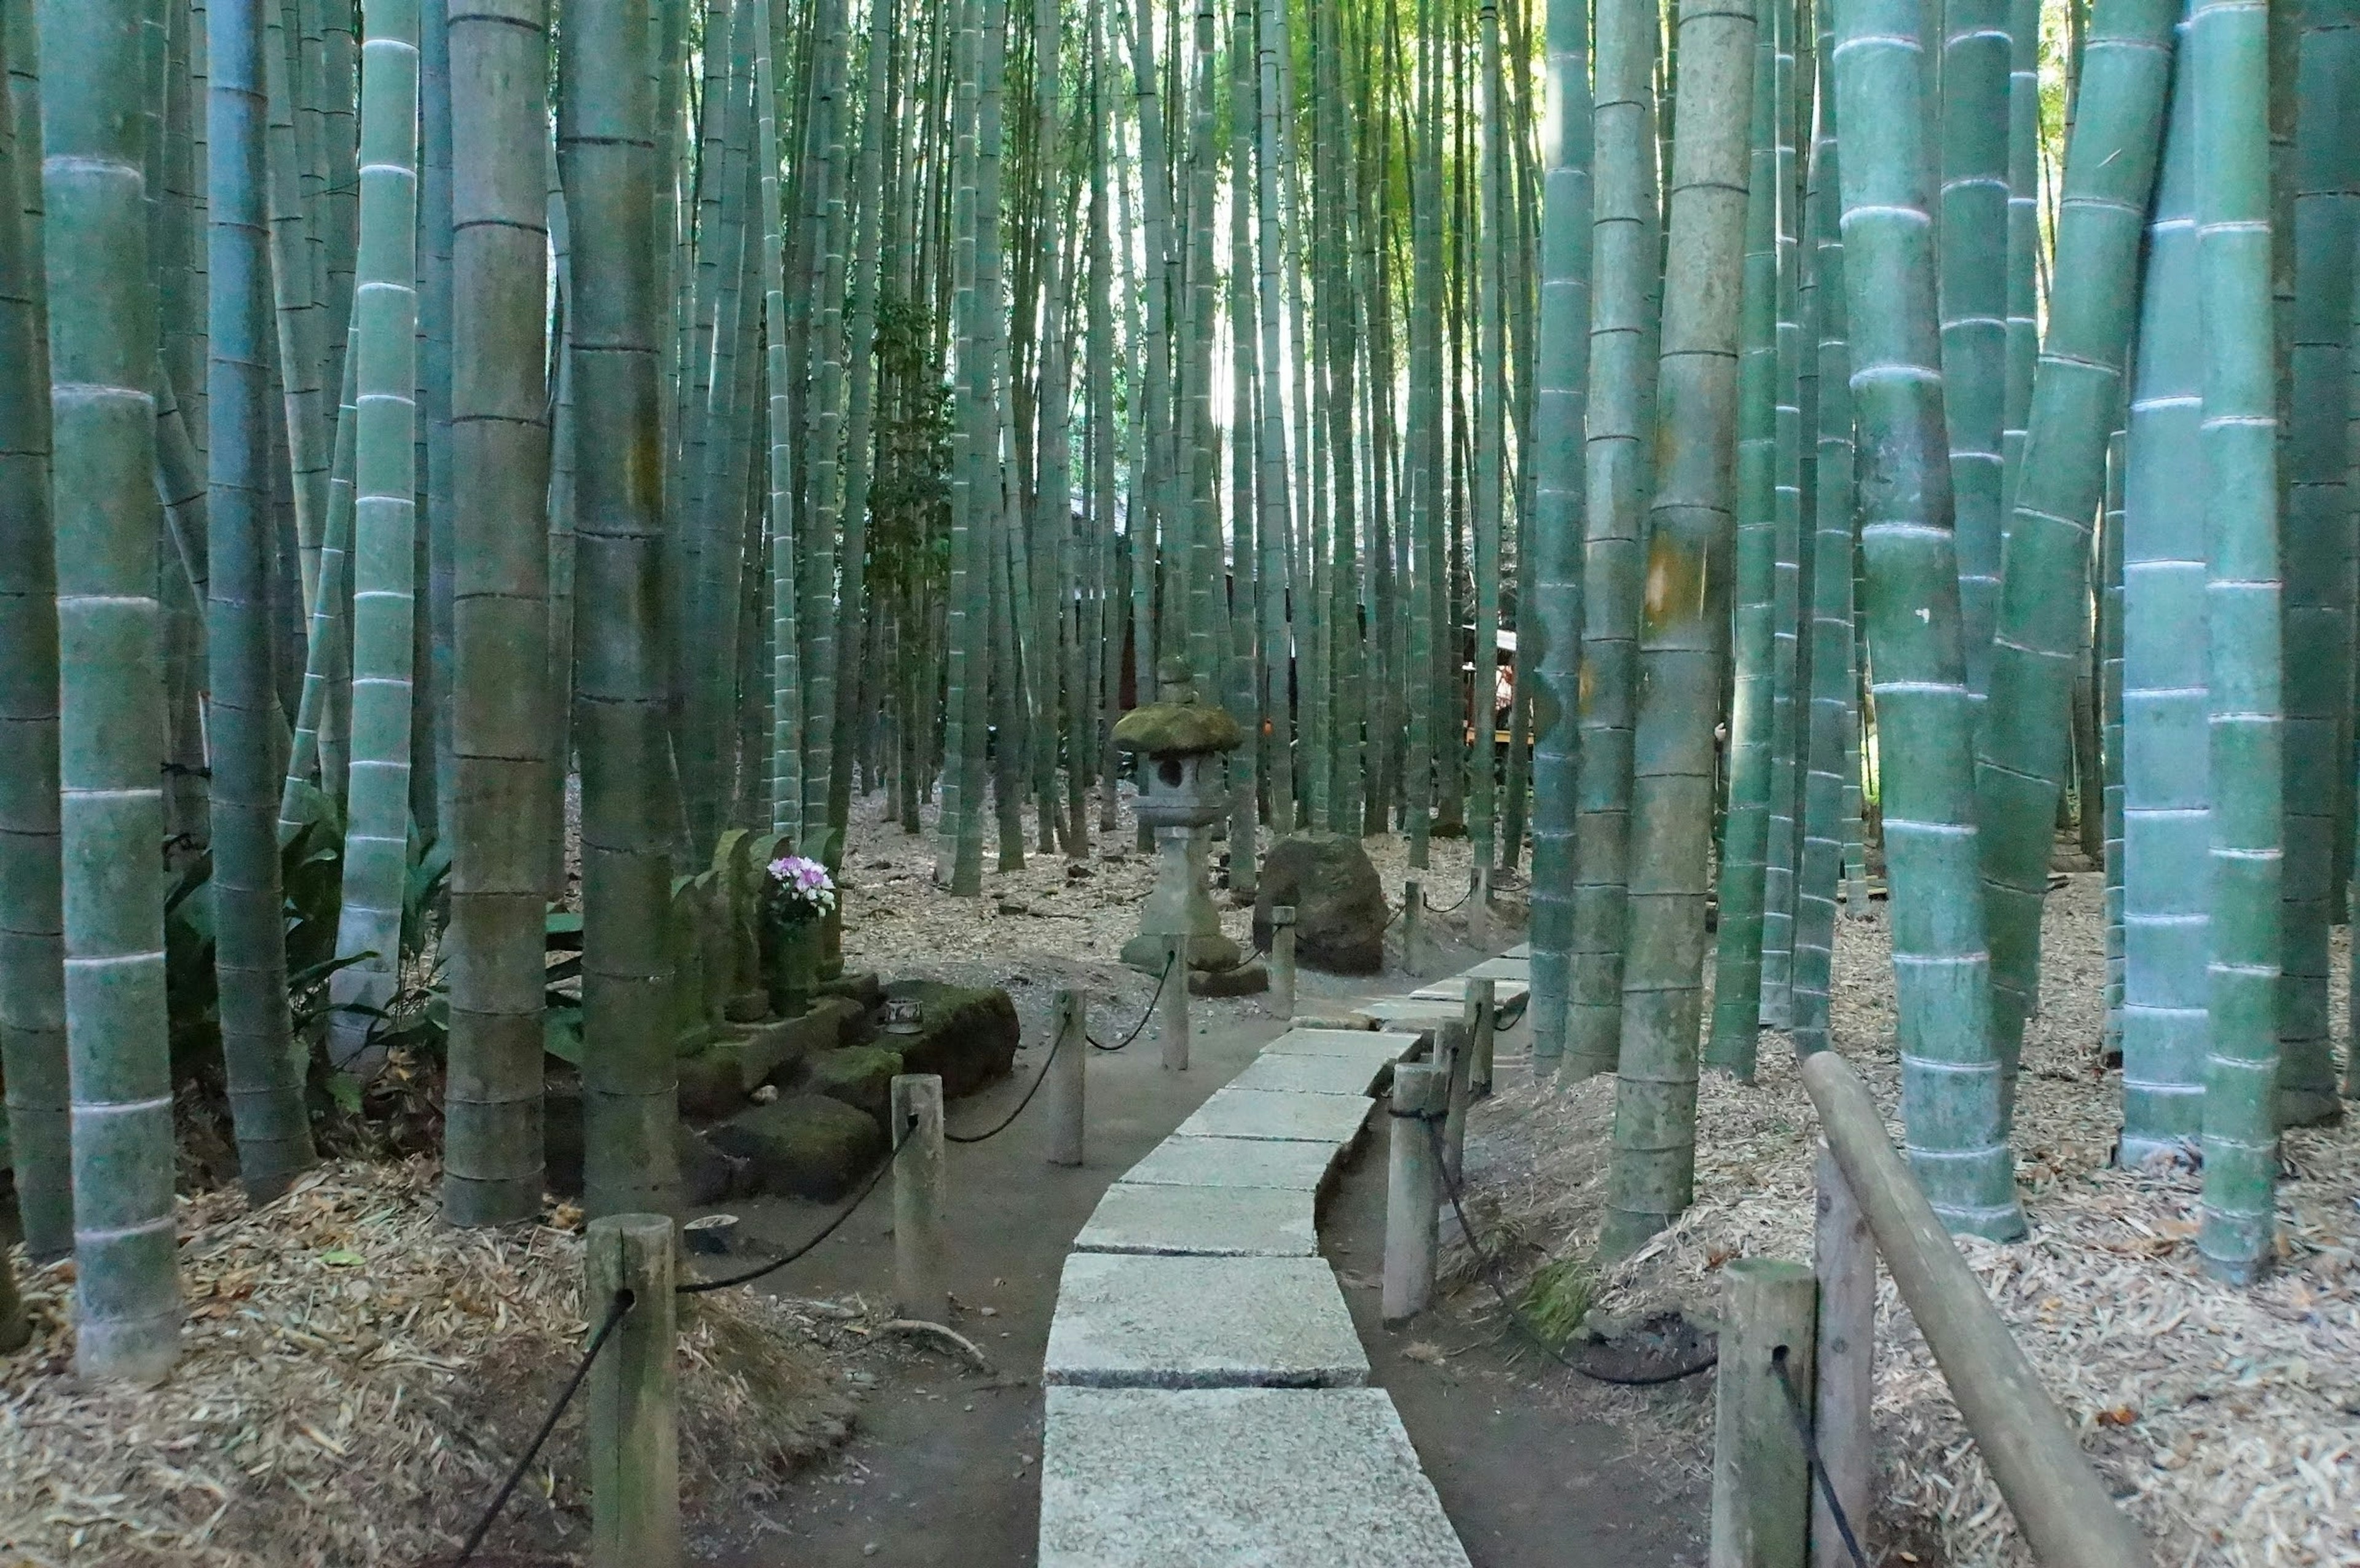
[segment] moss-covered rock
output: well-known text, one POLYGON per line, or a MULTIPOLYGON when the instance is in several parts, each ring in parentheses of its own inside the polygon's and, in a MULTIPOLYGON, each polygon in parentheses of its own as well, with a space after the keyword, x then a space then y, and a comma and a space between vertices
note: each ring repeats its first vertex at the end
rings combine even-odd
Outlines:
POLYGON ((750 1181, 759 1192, 832 1202, 841 1198, 888 1150, 885 1136, 875 1119, 840 1100, 815 1094, 803 1094, 749 1109, 709 1130, 712 1146, 746 1162, 750 1181))
POLYGON ((872 1116, 890 1134, 890 1097, 891 1079, 903 1071, 901 1052, 880 1046, 857 1046, 823 1052, 810 1060, 807 1085, 812 1092, 839 1100, 872 1116))
POLYGON ((1004 990, 964 987, 926 980, 902 980, 885 987, 889 999, 916 998, 922 1006, 922 1023, 917 1034, 887 1036, 884 1043, 900 1053, 905 1073, 940 1075, 946 1098, 956 1098, 970 1094, 1011 1072, 1021 1031, 1012 1000, 1004 990))

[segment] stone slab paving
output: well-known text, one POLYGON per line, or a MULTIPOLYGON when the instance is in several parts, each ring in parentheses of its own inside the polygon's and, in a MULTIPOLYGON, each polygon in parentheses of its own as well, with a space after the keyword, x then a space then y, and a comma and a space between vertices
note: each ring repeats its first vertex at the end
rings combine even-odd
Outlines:
POLYGON ((1371 1107, 1368 1100, 1359 1096, 1285 1091, 1271 1091, 1229 1086, 1211 1094, 1175 1131, 1189 1136, 1295 1140, 1339 1145, 1349 1144, 1360 1135, 1371 1107))
POLYGON ((1109 1187, 1093 1214, 1072 1244, 1077 1252, 1207 1256, 1311 1257, 1317 1255, 1316 1192, 1302 1189, 1118 1183, 1109 1187))
POLYGON ((1420 1465, 1388 1396, 1375 1389, 1210 1389, 1178 1391, 1053 1388, 1045 1393, 1039 1568, 1467 1568, 1468 1558, 1420 1465))
POLYGON ((1504 956, 1486 960, 1463 972, 1466 978, 1491 978, 1501 981, 1528 981, 1530 976, 1530 961, 1528 957, 1513 957, 1504 956))
POLYGON ((1381 1028, 1400 1030, 1432 1031, 1459 1020, 1462 1009, 1459 1002, 1403 996, 1369 999, 1356 1004, 1355 1010, 1381 1028))
POLYGON ((1418 1055, 1428 1040, 1425 1031, 1382 1030, 1360 1027, 1351 1029, 1295 1027, 1265 1046, 1258 1060, 1301 1056, 1349 1058, 1375 1067, 1418 1055))
POLYGON ((1532 945, 1528 942, 1516 944, 1509 949, 1501 956, 1511 959, 1521 959, 1529 961, 1532 955, 1532 945))
POLYGON ((1392 1058, 1375 1060, 1346 1056, 1265 1055, 1251 1064, 1228 1085, 1232 1088, 1350 1095, 1367 1098, 1390 1068, 1392 1058))
POLYGON ((1368 1377, 1368 1362, 1330 1268, 1321 1258, 1152 1256, 1084 1252, 1068 1255, 1045 1354, 1044 1384, 1101 1388, 1322 1388, 1361 1386, 1368 1377))
MULTIPOLYGON (((1456 975, 1422 986, 1410 994, 1412 1000, 1463 1002, 1474 975, 1456 975)), ((1494 980, 1494 1007, 1507 1006, 1525 996, 1530 989, 1528 981, 1522 977, 1502 978, 1492 976, 1481 976, 1494 980)))
POLYGON ((1268 1188, 1313 1192, 1319 1189, 1342 1154, 1340 1146, 1317 1142, 1175 1135, 1166 1138, 1121 1178, 1125 1183, 1188 1186, 1233 1190, 1268 1188))

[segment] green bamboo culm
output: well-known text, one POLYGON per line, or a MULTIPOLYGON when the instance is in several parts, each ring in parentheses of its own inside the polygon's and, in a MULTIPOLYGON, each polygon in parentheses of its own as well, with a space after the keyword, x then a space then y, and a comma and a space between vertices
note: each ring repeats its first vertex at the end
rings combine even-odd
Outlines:
POLYGON ((1817 324, 1817 421, 1808 667, 1809 683, 1800 853, 1797 875, 1790 1032, 1798 1057, 1828 1047, 1830 1018, 1830 988, 1838 884, 1841 877, 1848 758, 1856 726, 1852 655, 1855 622, 1852 406, 1850 387, 1851 362, 1843 293, 1844 253, 1838 223, 1838 153, 1832 91, 1832 27, 1820 7, 1820 76, 1830 90, 1820 93, 1807 201, 1807 241, 1814 257, 1817 324))
POLYGON ((261 0, 211 0, 208 14, 208 503, 210 542, 209 669, 211 693, 213 899, 221 1034, 242 1181, 254 1203, 276 1198, 314 1158, 305 1094, 309 1052, 297 1044, 290 1021, 278 825, 282 717, 276 687, 268 424, 274 416, 266 370, 272 331, 264 169, 265 93, 261 0))
POLYGON ((2314 0, 2302 7, 2295 87, 2298 114, 2290 242, 2295 279, 2286 422, 2285 604, 2285 976, 2280 992, 2281 1113, 2296 1126, 2331 1116, 2340 1109, 2330 1039, 2330 927, 2337 908, 2338 853, 2339 812, 2348 812, 2353 590, 2347 412, 2355 194, 2360 192, 2360 121, 2353 99, 2360 85, 2360 6, 2348 0, 2314 0))
POLYGON ((1584 466, 1583 630, 1578 691, 1578 743, 1568 1005, 1562 1076, 1579 1078, 1616 1070, 1622 1029, 1633 728, 1638 691, 1637 641, 1644 565, 1640 539, 1653 484, 1660 230, 1655 84, 1658 10, 1651 0, 1599 0, 1596 30, 1590 377, 1584 466))
POLYGON ((573 238, 573 348, 576 382, 576 594, 595 610, 577 640, 577 736, 583 799, 585 1208, 593 1214, 673 1211, 678 1205, 677 1085, 669 1016, 672 971, 663 932, 672 887, 662 777, 669 768, 665 705, 668 680, 661 636, 664 477, 656 336, 665 314, 649 247, 656 238, 658 163, 648 0, 581 0, 565 10, 560 38, 558 129, 561 169, 573 238))
POLYGON ((797 618, 799 602, 794 498, 793 422, 786 321, 784 259, 780 240, 779 136, 775 62, 770 49, 770 0, 754 0, 757 147, 763 227, 764 346, 766 376, 764 485, 770 510, 772 608, 771 830, 778 833, 800 835, 803 830, 803 687, 797 618))
POLYGON ((508 1224, 537 1214, 542 1192, 543 909, 548 886, 550 704, 546 291, 549 251, 545 94, 549 60, 546 0, 469 0, 451 15, 452 183, 452 376, 453 709, 451 717, 456 786, 448 805, 453 847, 449 929, 450 1020, 443 1193, 444 1217, 459 1225, 508 1224))
POLYGON ((2124 1126, 2118 1159, 2130 1170, 2156 1157, 2178 1161, 2201 1136, 2208 1027, 2210 748, 2203 743, 2208 683, 2204 454, 2201 435, 2202 368, 2193 192, 2194 136, 2191 74, 2174 72, 2163 147, 2148 223, 2129 413, 2124 505, 2124 1126))
POLYGON ((59 666, 59 769, 64 990, 70 1078, 78 1371, 94 1380, 149 1384, 161 1379, 177 1358, 180 1312, 172 1202, 175 1155, 163 953, 162 800, 158 765, 162 745, 157 579, 161 518, 153 482, 156 302, 148 277, 140 63, 146 0, 39 0, 45 275, 74 281, 49 299, 51 514, 55 528, 59 666))
POLYGON ((1775 145, 1777 102, 1774 28, 1764 27, 1755 42, 1740 315, 1740 361, 1738 376, 1732 687, 1728 715, 1727 802, 1719 864, 1714 1006, 1705 1061, 1745 1081, 1754 1075, 1761 1013, 1765 867, 1772 768, 1774 588, 1776 549, 1776 344, 1778 175, 1775 145))
MULTIPOLYGON (((38 105, 21 103, 12 125, 0 124, 0 1051, 22 1236, 29 1256, 42 1262, 66 1255, 73 1247, 68 1054, 60 901, 56 545, 50 524, 48 357, 38 228, 40 168, 38 105)), ((29 56, 36 44, 29 0, 0 0, 0 73, 15 66, 24 82, 38 82, 29 56)))
POLYGON ((1839 125, 1851 133, 1841 158, 1846 309, 1852 354, 1866 624, 1874 675, 1907 1146, 1920 1183, 1947 1226, 2001 1240, 2024 1234, 2003 1119, 2003 1074, 1995 1053, 1973 813, 1972 717, 1961 647, 1960 584, 1952 538, 1926 140, 1925 60, 1917 0, 1837 0, 1834 84, 1839 125))
POLYGON ((1981 724, 2000 587, 2008 239, 2008 106, 2012 56, 2009 0, 1944 0, 1942 56, 1939 66, 1939 196, 1937 228, 1940 349, 1961 619, 1961 646, 1977 725, 1981 724))
POLYGON ((2088 614, 2091 532, 2105 487, 2107 439, 2117 420, 2136 303, 2137 261, 2161 142, 2179 0, 2100 0, 2092 16, 2073 134, 2064 174, 2047 338, 2036 368, 2025 448, 2017 476, 1987 702, 1979 731, 1978 823, 1998 1051, 2011 1083, 2037 990, 2039 940, 2058 800, 2067 765, 2069 702, 2088 614))
MULTIPOLYGON (((1480 265, 1475 292, 1478 312, 1472 561, 1475 592, 1471 719, 1474 743, 1469 760, 1468 824, 1478 902, 1488 902, 1492 868, 1497 865, 1494 693, 1500 641, 1500 587, 1505 460, 1505 405, 1508 394, 1504 321, 1505 211, 1502 175, 1504 122, 1499 97, 1499 19, 1497 5, 1486 0, 1479 8, 1483 126, 1476 240, 1480 265)), ((1349 517, 1338 513, 1339 541, 1349 528, 1349 517)))
POLYGON ((1729 608, 1725 569, 1734 527, 1731 474, 1736 433, 1740 300, 1725 284, 1743 266, 1755 37, 1753 10, 1721 0, 1681 0, 1676 130, 1669 191, 1656 447, 1660 463, 1650 514, 1631 800, 1628 935, 1608 1214, 1600 1245, 1605 1258, 1626 1256, 1686 1209, 1693 1191, 1696 1095, 1714 779, 1713 730, 1719 717, 1729 608))
POLYGON ((1535 1073, 1554 1073, 1565 1051, 1574 910, 1572 881, 1578 779, 1577 715, 1582 615, 1583 438, 1587 390, 1591 223, 1590 152, 1592 134, 1586 17, 1580 0, 1552 0, 1546 16, 1547 97, 1543 126, 1546 180, 1543 193, 1538 338, 1535 369, 1534 553, 1537 575, 1527 627, 1537 678, 1532 701, 1534 808, 1532 964, 1535 1073))
POLYGON ((2251 1280, 2274 1257, 2279 975, 2282 948, 2281 877, 2286 798, 2282 790, 2281 591, 2278 552, 2277 378, 2272 290, 2269 6, 2262 0, 2195 0, 2187 38, 2195 107, 2194 188, 2202 321, 2210 698, 2211 810, 2209 1029, 2202 1118, 2204 1165, 2199 1248, 2210 1271, 2238 1281, 2251 1280))
POLYGON ((330 1058, 347 1070, 374 1055, 373 1027, 397 994, 410 835, 416 505, 416 154, 420 0, 375 0, 365 20, 362 71, 360 239, 353 325, 356 393, 352 615, 351 742, 343 893, 337 952, 358 959, 333 976, 330 1058))

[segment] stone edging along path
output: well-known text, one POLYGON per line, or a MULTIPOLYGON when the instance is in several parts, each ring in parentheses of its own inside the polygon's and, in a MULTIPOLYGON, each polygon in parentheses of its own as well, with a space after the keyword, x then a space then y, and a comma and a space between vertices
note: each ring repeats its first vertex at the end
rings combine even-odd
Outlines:
POLYGON ((1494 978, 1504 1004, 1523 983, 1522 949, 1403 997, 1345 1006, 1338 1027, 1291 1028, 1107 1191, 1067 1256, 1046 1351, 1039 1568, 1466 1568, 1469 1560, 1386 1393, 1366 1386, 1371 1369, 1331 1269, 1318 1255, 1315 1207, 1328 1178, 1357 1143, 1393 1063, 1427 1050, 1439 1025, 1458 1018, 1468 978, 1494 978))

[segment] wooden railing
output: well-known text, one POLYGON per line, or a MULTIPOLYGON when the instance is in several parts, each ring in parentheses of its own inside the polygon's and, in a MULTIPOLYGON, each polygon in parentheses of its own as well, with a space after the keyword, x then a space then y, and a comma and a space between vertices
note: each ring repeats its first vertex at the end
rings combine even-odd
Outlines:
POLYGON ((1882 1257, 1936 1359, 1983 1459, 2036 1558, 2057 1568, 2148 1568, 2148 1546, 2114 1503, 2009 1331, 1887 1138, 1883 1118, 1857 1072, 1831 1051, 1807 1058, 1801 1074, 1822 1124, 1814 1267, 1749 1259, 1728 1267, 1720 1364, 1710 1562, 1714 1568, 1851 1568, 1853 1560, 1809 1471, 1803 1432, 1811 1432, 1828 1487, 1857 1530, 1869 1516, 1875 1258, 1882 1257), (1790 1386, 1813 1408, 1802 1421, 1787 1398, 1790 1386))

